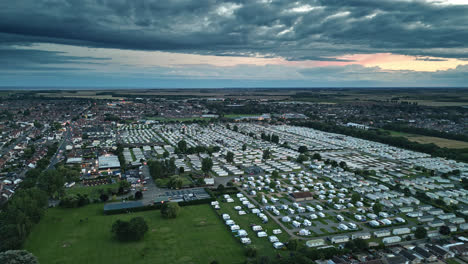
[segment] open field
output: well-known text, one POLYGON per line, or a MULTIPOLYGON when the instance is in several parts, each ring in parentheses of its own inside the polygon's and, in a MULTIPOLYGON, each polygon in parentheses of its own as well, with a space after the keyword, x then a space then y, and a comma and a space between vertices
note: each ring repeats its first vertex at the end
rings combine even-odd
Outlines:
POLYGON ((32 93, 37 96, 61 98, 75 98, 108 99, 115 100, 151 97, 162 98, 217 98, 258 99, 265 99, 287 101, 299 101, 315 103, 336 103, 376 101, 415 102, 421 105, 436 106, 440 107, 447 106, 468 106, 468 90, 464 88, 356 88, 264 88, 254 88, 250 89, 232 88, 224 88, 222 89, 150 89, 86 90, 62 90, 10 91, 4 90, 4 94, 15 93, 32 93))
POLYGON ((244 117, 259 116, 263 114, 227 114, 229 115, 224 115, 224 117, 229 118, 237 118, 244 117))
POLYGON ((107 190, 108 188, 115 189, 113 188, 118 188, 119 184, 118 183, 114 183, 112 184, 108 184, 96 186, 75 186, 66 190, 67 195, 68 194, 80 194, 84 195, 85 194, 89 196, 91 198, 98 198, 99 194, 98 190, 100 189, 107 190))
POLYGON ((453 140, 435 137, 414 135, 416 136, 410 136, 406 137, 411 141, 414 141, 422 144, 433 143, 439 146, 439 147, 452 148, 462 149, 463 148, 468 148, 468 142, 453 140))
POLYGON ((191 121, 207 119, 208 118, 194 117, 188 117, 180 118, 162 117, 147 117, 148 120, 163 121, 178 121, 182 122, 187 121, 191 121))
POLYGON ((392 136, 397 136, 406 137, 408 140, 424 144, 433 143, 440 147, 451 148, 457 149, 468 148, 468 142, 461 141, 441 138, 437 137, 426 136, 420 135, 401 132, 392 131, 386 130, 389 131, 392 136))
POLYGON ((160 211, 150 211, 119 215, 102 215, 103 204, 93 204, 81 208, 73 209, 52 208, 48 210, 39 224, 34 227, 25 244, 25 248, 35 254, 41 263, 55 264, 62 263, 70 264, 93 263, 123 263, 165 263, 209 263, 215 259, 222 263, 243 263, 244 257, 244 250, 242 245, 236 241, 209 205, 203 205, 183 207, 179 216, 175 219, 165 219, 160 216, 160 211), (144 216, 149 226, 149 230, 142 241, 123 243, 114 239, 110 231, 112 223, 118 219, 127 220, 137 216, 144 216), (84 220, 81 224, 80 219, 84 220))
MULTIPOLYGON (((170 181, 171 176, 167 178, 164 178, 156 179, 156 185, 158 185, 160 187, 167 187, 170 181)), ((189 176, 185 175, 183 175, 179 178, 181 178, 183 182, 183 185, 181 186, 188 186, 193 183, 189 176)))

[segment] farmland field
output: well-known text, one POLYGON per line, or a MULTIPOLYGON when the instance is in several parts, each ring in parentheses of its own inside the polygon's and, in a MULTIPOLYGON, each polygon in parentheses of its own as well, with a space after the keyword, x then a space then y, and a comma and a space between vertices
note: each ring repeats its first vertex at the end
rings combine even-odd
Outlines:
POLYGON ((433 143, 440 147, 451 148, 468 148, 468 142, 461 141, 457 140, 448 139, 437 137, 426 136, 401 132, 389 131, 390 132, 392 136, 397 136, 406 137, 408 140, 424 144, 433 143))
POLYGON ((81 208, 71 209, 53 208, 48 210, 39 224, 34 227, 25 244, 25 249, 36 255, 41 263, 55 264, 60 263, 72 264, 77 263, 136 263, 140 264, 149 263, 209 263, 214 260, 224 263, 241 263, 245 260, 243 246, 235 239, 208 205, 203 205, 183 207, 179 216, 175 219, 166 219, 162 218, 159 211, 150 211, 119 215, 103 215, 103 204, 93 204, 81 208), (127 220, 138 215, 144 217, 148 224, 149 230, 142 241, 121 243, 114 239, 110 231, 112 223, 118 219, 127 220))

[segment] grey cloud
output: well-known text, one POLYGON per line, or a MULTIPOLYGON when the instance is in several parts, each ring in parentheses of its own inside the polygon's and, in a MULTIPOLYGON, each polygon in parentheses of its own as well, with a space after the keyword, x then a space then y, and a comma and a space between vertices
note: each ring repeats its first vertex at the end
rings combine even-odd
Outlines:
POLYGON ((270 56, 282 56, 289 60, 323 60, 344 54, 386 52, 422 56, 458 58, 468 58, 468 19, 468 6, 447 6, 430 4, 423 1, 405 1, 383 0, 376 1, 354 0, 341 1, 333 0, 273 1, 269 3, 251 0, 238 1, 201 0, 148 1, 100 0, 35 1, 31 0, 18 0, 0 2, 0 41, 4 43, 26 44, 34 42, 45 42, 86 46, 144 50, 156 50, 189 53, 223 55, 230 54, 247 56, 258 53, 270 56), (292 12, 304 3, 313 7, 307 12, 292 12), (233 5, 239 8, 230 9, 233 5))
POLYGON ((47 71, 82 70, 86 67, 81 68, 77 67, 63 67, 63 65, 72 64, 75 66, 84 66, 88 65, 101 64, 106 62, 109 58, 88 57, 84 56, 80 57, 76 56, 69 56, 62 52, 48 51, 33 49, 23 49, 11 47, 0 46, 0 69, 7 71, 16 71, 20 70, 25 71, 47 71))

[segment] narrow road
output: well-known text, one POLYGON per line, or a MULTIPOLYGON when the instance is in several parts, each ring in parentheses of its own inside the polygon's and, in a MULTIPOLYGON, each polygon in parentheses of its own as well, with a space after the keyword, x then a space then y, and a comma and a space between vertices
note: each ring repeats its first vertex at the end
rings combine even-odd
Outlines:
POLYGON ((54 168, 54 167, 58 162, 59 161, 58 156, 60 153, 60 151, 63 151, 66 146, 70 141, 72 137, 72 131, 73 125, 69 125, 71 126, 68 126, 66 132, 64 132, 63 137, 59 146, 58 147, 56 152, 52 158, 51 157, 50 163, 46 170, 49 170, 54 168))

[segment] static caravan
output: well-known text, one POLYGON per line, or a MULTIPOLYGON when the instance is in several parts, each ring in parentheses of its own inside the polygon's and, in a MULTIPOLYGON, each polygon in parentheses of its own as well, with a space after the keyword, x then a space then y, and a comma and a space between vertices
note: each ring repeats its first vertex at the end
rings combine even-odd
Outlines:
POLYGON ((384 244, 388 244, 401 242, 401 237, 397 236, 393 236, 391 237, 386 237, 382 239, 382 241, 384 244))
POLYGON ((349 237, 344 235, 345 236, 335 236, 331 238, 331 242, 334 244, 339 243, 344 243, 349 241, 349 237))

